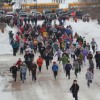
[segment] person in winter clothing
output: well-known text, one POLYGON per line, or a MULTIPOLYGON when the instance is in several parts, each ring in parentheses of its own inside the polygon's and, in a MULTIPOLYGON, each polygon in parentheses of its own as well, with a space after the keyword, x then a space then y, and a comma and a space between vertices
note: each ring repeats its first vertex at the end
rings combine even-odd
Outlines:
POLYGON ((80 65, 83 65, 84 55, 83 56, 82 51, 79 55, 78 59, 80 59, 80 65))
POLYGON ((12 31, 8 31, 10 32, 7 34, 9 34, 9 38, 10 42, 10 44, 13 39, 14 33, 13 35, 12 31))
POLYGON ((26 80, 27 67, 25 63, 24 61, 20 69, 20 72, 22 76, 22 80, 24 84, 24 80, 26 80))
POLYGON ((96 66, 97 70, 99 68, 100 70, 100 52, 96 52, 95 56, 96 66))
POLYGON ((93 56, 91 52, 89 52, 87 56, 87 59, 90 60, 94 57, 93 56))
POLYGON ((90 88, 90 83, 92 83, 93 77, 93 72, 92 74, 91 70, 88 69, 86 75, 85 74, 86 78, 88 87, 90 88))
POLYGON ((90 49, 90 45, 91 44, 87 43, 85 48, 89 53, 90 49))
POLYGON ((32 63, 34 59, 34 54, 32 50, 29 54, 30 58, 30 62, 32 63))
POLYGON ((22 40, 20 40, 19 44, 20 50, 20 54, 23 54, 24 46, 24 41, 22 40))
POLYGON ((14 41, 11 43, 13 50, 13 56, 16 56, 17 50, 18 52, 19 44, 16 40, 12 40, 14 41))
POLYGON ((39 56, 39 58, 37 60, 37 64, 39 68, 39 72, 41 72, 41 68, 43 63, 43 60, 41 56, 39 56))
POLYGON ((44 57, 46 64, 46 65, 47 70, 50 62, 50 57, 48 53, 47 52, 44 56, 44 57))
POLYGON ((30 74, 30 69, 32 61, 31 63, 31 57, 29 51, 26 51, 25 55, 24 56, 26 65, 27 65, 29 72, 29 76, 30 74))
POLYGON ((31 65, 31 70, 32 76, 32 80, 33 82, 33 78, 35 82, 37 80, 36 76, 36 72, 37 66, 35 62, 34 61, 31 65))
POLYGON ((75 71, 75 75, 77 78, 77 74, 79 71, 79 64, 78 60, 74 60, 73 64, 73 68, 75 71))
POLYGON ((40 48, 40 52, 42 59, 45 51, 45 47, 42 45, 40 48))
POLYGON ((77 80, 74 80, 72 85, 70 89, 71 93, 72 91, 73 97, 74 98, 76 99, 74 100, 78 100, 78 98, 79 86, 77 83, 77 80))
POLYGON ((56 79, 58 71, 58 66, 55 61, 53 63, 52 70, 54 74, 54 78, 56 79))
POLYGON ((92 72, 93 74, 94 72, 94 63, 92 59, 90 59, 89 62, 89 68, 92 72))
POLYGON ((80 48, 76 48, 75 53, 76 57, 79 57, 79 55, 81 52, 80 48))
POLYGON ((61 56, 61 52, 62 51, 58 50, 55 56, 57 56, 59 63, 60 63, 61 56))
POLYGON ((65 69, 65 65, 68 63, 69 59, 66 55, 63 55, 61 59, 63 66, 64 71, 65 69))
POLYGON ((22 61, 20 57, 16 63, 16 66, 19 66, 17 67, 19 71, 20 69, 21 64, 22 66, 22 61))
POLYGON ((91 43, 91 44, 93 52, 94 54, 96 49, 97 44, 94 39, 93 37, 91 43))
POLYGON ((69 56, 67 52, 65 50, 62 55, 62 56, 66 55, 69 59, 69 56))
POLYGON ((12 73, 12 76, 14 80, 14 82, 16 82, 17 74, 17 69, 16 64, 12 64, 14 65, 10 68, 10 72, 12 73))
POLYGON ((71 66, 70 61, 67 61, 69 62, 65 65, 66 77, 68 76, 68 79, 70 79, 70 71, 72 68, 72 64, 71 66))
POLYGON ((84 63, 85 64, 86 63, 86 59, 88 54, 88 51, 86 49, 82 50, 82 51, 84 63))

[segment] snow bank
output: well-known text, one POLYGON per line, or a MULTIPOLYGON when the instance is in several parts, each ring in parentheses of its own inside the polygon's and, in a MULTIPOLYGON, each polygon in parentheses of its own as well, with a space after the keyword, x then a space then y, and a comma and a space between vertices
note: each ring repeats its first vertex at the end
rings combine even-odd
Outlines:
POLYGON ((11 31, 15 34, 17 32, 17 28, 10 28, 8 25, 5 29, 5 33, 4 34, 0 32, 0 55, 5 54, 12 54, 12 48, 9 42, 9 37, 8 32, 11 31))
POLYGON ((73 29, 74 34, 76 32, 82 36, 86 38, 87 42, 89 42, 93 39, 91 38, 95 38, 95 39, 98 45, 98 50, 100 50, 100 25, 97 24, 97 21, 91 21, 88 23, 89 22, 84 22, 80 20, 79 19, 78 23, 76 23, 72 21, 67 21, 65 27, 68 25, 71 25, 73 29))

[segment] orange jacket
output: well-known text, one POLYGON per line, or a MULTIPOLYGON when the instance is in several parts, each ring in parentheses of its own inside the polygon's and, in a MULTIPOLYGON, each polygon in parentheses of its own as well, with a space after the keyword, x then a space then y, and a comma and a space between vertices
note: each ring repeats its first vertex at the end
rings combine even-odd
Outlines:
POLYGON ((37 60, 37 64, 40 68, 41 67, 43 63, 43 59, 42 58, 38 58, 37 60))

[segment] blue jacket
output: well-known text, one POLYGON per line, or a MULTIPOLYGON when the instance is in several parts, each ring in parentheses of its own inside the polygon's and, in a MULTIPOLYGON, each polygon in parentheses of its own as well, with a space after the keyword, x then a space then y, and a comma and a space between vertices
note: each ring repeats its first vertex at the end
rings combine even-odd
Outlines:
POLYGON ((58 71, 58 65, 54 64, 52 67, 52 71, 58 71))
POLYGON ((72 31, 70 29, 66 29, 66 33, 67 35, 72 34, 72 31))

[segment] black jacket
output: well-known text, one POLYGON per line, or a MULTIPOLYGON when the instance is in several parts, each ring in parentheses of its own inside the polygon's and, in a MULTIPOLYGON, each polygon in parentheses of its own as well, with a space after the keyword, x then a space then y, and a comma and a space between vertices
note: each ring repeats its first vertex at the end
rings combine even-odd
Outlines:
POLYGON ((32 73, 36 73, 37 65, 34 63, 32 63, 31 66, 31 71, 32 73))
POLYGON ((79 89, 79 85, 77 84, 73 84, 70 89, 71 92, 74 93, 78 93, 79 89))
POLYGON ((100 62, 100 54, 96 54, 95 57, 96 62, 100 62))
POLYGON ((10 69, 10 72, 12 72, 12 74, 17 74, 17 67, 16 66, 12 66, 10 69))

